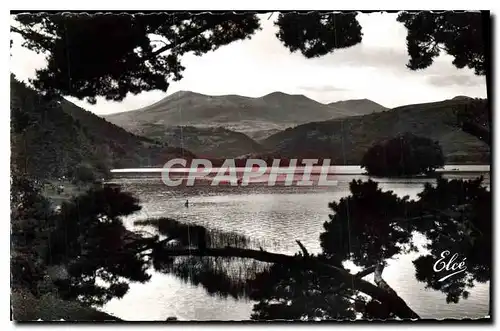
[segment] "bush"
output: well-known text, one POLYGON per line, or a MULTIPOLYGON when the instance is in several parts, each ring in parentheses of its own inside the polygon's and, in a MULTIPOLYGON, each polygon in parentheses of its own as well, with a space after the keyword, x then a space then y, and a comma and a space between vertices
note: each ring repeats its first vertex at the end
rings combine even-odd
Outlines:
POLYGON ((372 146, 365 154, 361 162, 362 168, 365 168, 370 175, 381 176, 406 176, 433 173, 435 169, 444 167, 444 158, 442 150, 438 142, 425 137, 420 137, 409 133, 405 133, 384 141, 379 142, 372 146))

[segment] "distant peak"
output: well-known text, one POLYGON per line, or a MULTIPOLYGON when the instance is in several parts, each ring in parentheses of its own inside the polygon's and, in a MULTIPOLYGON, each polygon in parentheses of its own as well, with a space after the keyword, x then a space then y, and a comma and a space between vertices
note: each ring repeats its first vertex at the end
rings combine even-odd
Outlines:
POLYGON ((387 108, 374 101, 366 98, 362 98, 364 99, 355 99, 341 100, 329 103, 329 105, 340 104, 350 103, 357 104, 369 104, 378 105, 385 108, 387 108))
POLYGON ((205 95, 190 91, 181 90, 173 93, 162 100, 160 102, 166 101, 170 101, 188 98, 203 97, 207 96, 205 95))
POLYGON ((196 94, 196 93, 189 91, 182 90, 180 91, 174 92, 174 93, 168 96, 169 97, 180 97, 188 95, 196 94))
POLYGON ((460 95, 461 96, 457 96, 451 99, 452 100, 465 100, 472 99, 471 97, 460 95))
POLYGON ((280 91, 276 91, 271 93, 270 93, 262 97, 265 97, 263 98, 270 97, 287 96, 289 95, 285 93, 280 91))
POLYGON ((372 100, 364 98, 360 99, 355 99, 341 100, 333 102, 331 102, 331 104, 338 103, 355 102, 371 102, 369 103, 373 102, 372 100))
POLYGON ((267 99, 274 98, 272 99, 279 98, 288 98, 292 97, 296 99, 310 99, 304 95, 300 94, 288 94, 280 91, 276 91, 268 94, 262 97, 263 99, 267 99))

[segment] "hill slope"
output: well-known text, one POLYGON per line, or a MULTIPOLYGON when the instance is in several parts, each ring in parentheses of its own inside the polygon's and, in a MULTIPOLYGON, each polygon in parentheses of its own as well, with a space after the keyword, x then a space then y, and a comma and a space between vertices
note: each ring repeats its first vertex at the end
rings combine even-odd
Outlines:
POLYGON ((147 130, 149 137, 166 142, 169 146, 185 148, 199 156, 211 158, 232 158, 240 156, 244 154, 264 152, 264 150, 261 145, 249 137, 242 133, 229 130, 221 127, 203 128, 199 128, 191 126, 179 127, 181 126, 164 128, 162 125, 150 125, 147 130))
POLYGON ((347 100, 329 103, 328 106, 334 110, 338 110, 341 114, 347 114, 344 116, 359 116, 366 115, 372 113, 376 113, 388 110, 388 109, 375 102, 368 99, 356 99, 352 100, 347 100))
POLYGON ((490 149, 488 145, 477 138, 461 130, 457 125, 457 119, 455 111, 464 108, 469 102, 483 102, 482 100, 457 99, 424 104, 410 105, 396 108, 388 111, 367 115, 328 121, 309 123, 282 131, 267 138, 263 143, 268 148, 273 151, 271 155, 286 157, 290 158, 297 157, 330 158, 334 164, 359 164, 362 156, 371 145, 377 141, 389 138, 401 133, 408 132, 438 140, 442 147, 447 163, 490 163, 490 149))
MULTIPOLYGON (((167 159, 183 154, 178 148, 168 147, 164 144, 132 134, 65 100, 59 101, 49 101, 43 98, 34 91, 15 79, 11 79, 11 122, 13 129, 11 133, 11 161, 19 170, 24 171, 41 178, 50 178, 68 175, 78 166, 85 163, 99 173, 103 173, 110 168, 147 166, 148 165, 163 165, 167 159)), ((184 155, 192 155, 188 151, 184 151, 184 155)))
POLYGON ((147 107, 137 110, 104 116, 107 120, 126 129, 131 132, 145 136, 150 136, 149 128, 153 125, 167 127, 175 126, 218 127, 222 126, 228 129, 244 133, 250 137, 258 140, 288 127, 313 121, 319 121, 348 116, 368 114, 385 110, 386 108, 369 100, 353 100, 327 105, 317 102, 302 95, 290 95, 280 92, 275 92, 262 97, 256 98, 245 97, 236 95, 210 96, 192 92, 181 91, 173 94, 147 107))

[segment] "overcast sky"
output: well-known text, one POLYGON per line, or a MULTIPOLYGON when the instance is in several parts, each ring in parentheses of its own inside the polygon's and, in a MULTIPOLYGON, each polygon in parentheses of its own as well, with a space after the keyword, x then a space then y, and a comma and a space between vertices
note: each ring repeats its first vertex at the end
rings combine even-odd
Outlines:
MULTIPOLYGON (((246 96, 257 97, 276 91, 292 94, 302 94, 320 102, 326 103, 342 100, 367 98, 379 103, 386 107, 396 107, 402 105, 443 100, 459 95, 465 95, 473 97, 486 97, 485 77, 476 77, 471 69, 456 69, 451 63, 452 57, 441 55, 430 68, 417 72, 411 71, 405 66, 408 61, 406 50, 406 29, 396 21, 397 14, 372 13, 358 15, 363 34, 363 43, 344 50, 337 50, 333 53, 318 59, 306 59, 299 53, 292 54, 275 37, 276 29, 273 25, 276 14, 268 20, 269 14, 261 15, 262 30, 258 32, 249 40, 234 43, 199 57, 191 55, 185 55, 181 62, 186 68, 181 81, 172 84, 167 92, 154 91, 128 97, 121 102, 110 102, 99 98, 97 105, 92 105, 69 97, 69 99, 84 108, 100 115, 141 108, 157 101, 174 92, 185 90, 211 95, 237 94, 246 96)), ((23 80, 33 76, 35 69, 44 66, 44 58, 19 46, 19 39, 14 39, 11 61, 11 69, 17 77, 23 80)))

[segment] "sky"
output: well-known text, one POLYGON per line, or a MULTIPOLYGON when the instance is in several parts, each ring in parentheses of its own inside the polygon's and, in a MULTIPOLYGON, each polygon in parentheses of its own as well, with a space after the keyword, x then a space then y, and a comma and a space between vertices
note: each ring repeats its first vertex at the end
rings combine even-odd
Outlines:
MULTIPOLYGON (((260 14, 262 28, 250 40, 238 41, 201 56, 187 54, 182 59, 182 65, 186 68, 181 81, 172 83, 167 92, 153 91, 129 96, 120 102, 107 101, 100 98, 95 106, 73 98, 67 98, 78 105, 99 115, 114 113, 142 108, 178 91, 190 91, 210 95, 234 94, 252 97, 258 97, 278 91, 290 94, 301 94, 322 103, 353 99, 369 99, 389 108, 410 104, 444 100, 460 95, 486 98, 485 77, 475 75, 471 69, 458 69, 452 65, 452 57, 444 54, 437 58, 432 66, 424 70, 412 71, 406 68, 408 57, 406 49, 406 30, 402 24, 397 22, 395 13, 358 14, 358 19, 362 27, 363 39, 362 43, 347 49, 337 50, 330 54, 317 59, 307 59, 299 53, 291 53, 275 36, 277 29, 273 24, 278 14, 260 14)), ((11 71, 20 79, 25 81, 34 75, 36 69, 44 66, 45 62, 43 55, 39 55, 20 46, 20 40, 13 37, 14 43, 11 53, 11 71)))

